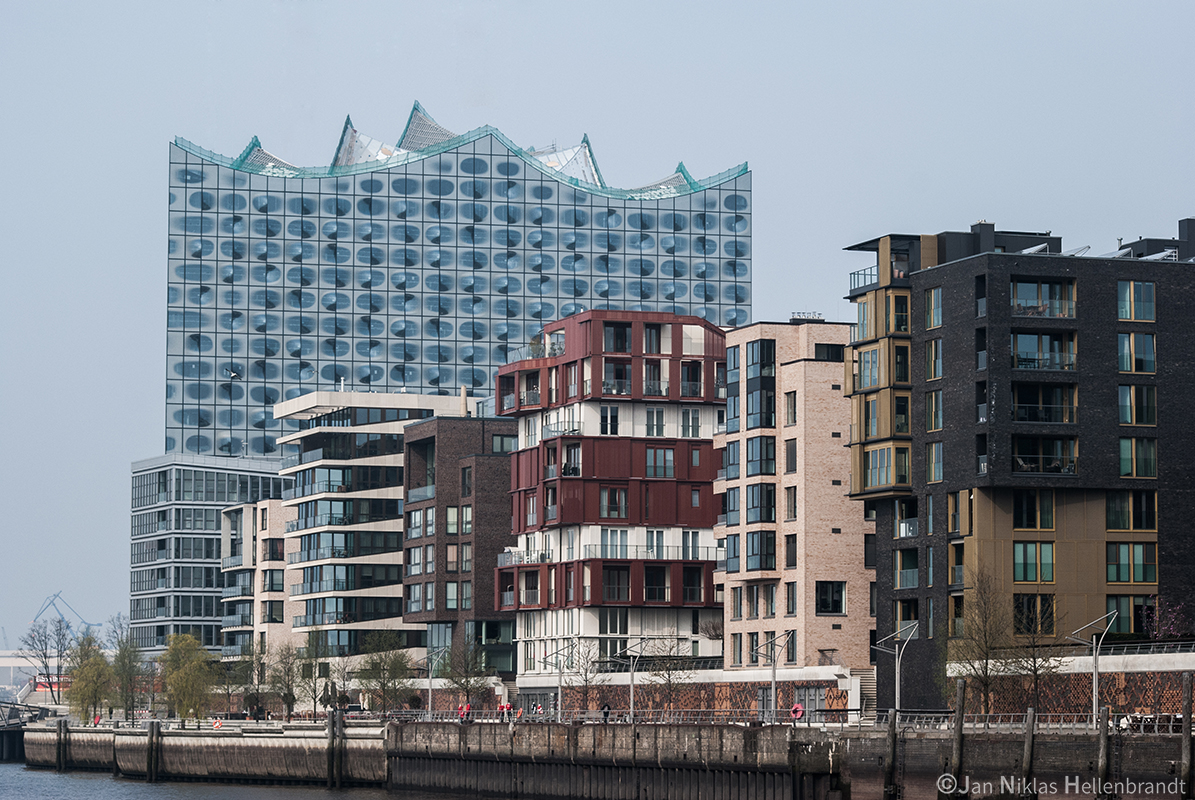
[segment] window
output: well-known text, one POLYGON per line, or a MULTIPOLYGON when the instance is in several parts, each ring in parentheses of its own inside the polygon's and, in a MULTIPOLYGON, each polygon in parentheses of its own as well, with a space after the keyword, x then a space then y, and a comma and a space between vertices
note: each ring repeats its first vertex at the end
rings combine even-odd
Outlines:
POLYGON ((449 506, 446 510, 446 527, 445 534, 454 536, 459 534, 459 508, 454 506, 449 506))
POLYGON ((797 469, 797 439, 785 440, 785 473, 794 473, 797 469))
POLYGON ((724 495, 724 513, 727 525, 738 525, 740 521, 740 498, 739 494, 740 490, 736 487, 727 489, 724 495))
POLYGON ((605 405, 601 407, 600 435, 618 435, 618 406, 607 406, 605 405))
POLYGON ((700 429, 700 421, 701 411, 697 408, 687 408, 681 410, 681 438, 698 438, 701 436, 700 429))
POLYGON ((466 573, 472 571, 472 543, 464 543, 460 545, 460 571, 466 573))
POLYGON ((942 326, 942 309, 941 305, 942 295, 942 291, 941 287, 936 287, 925 291, 925 328, 930 329, 942 326))
POLYGON ((775 569, 775 531, 754 531, 746 534, 747 551, 746 556, 746 567, 747 571, 770 570, 775 569))
POLYGON ((1119 422, 1123 425, 1132 425, 1151 426, 1156 425, 1156 390, 1155 386, 1135 385, 1120 385, 1119 390, 1119 422))
POLYGON ((909 299, 908 295, 898 294, 893 296, 892 309, 893 314, 891 322, 891 328, 892 332, 909 333, 909 320, 908 307, 909 299))
POLYGON ((1156 478, 1156 439, 1132 438, 1120 438, 1120 477, 1137 477, 1156 478))
MULTIPOLYGON (((797 415, 797 393, 795 391, 785 393, 785 424, 790 425, 795 424, 797 415)), ((840 357, 840 361, 843 359, 840 357)))
POLYGON ((906 395, 896 395, 893 400, 894 406, 894 433, 901 434, 907 434, 910 432, 909 425, 909 404, 910 398, 906 395))
POLYGON ((938 379, 942 377, 942 339, 934 339, 926 342, 926 380, 938 379))
POLYGON ((435 570, 435 545, 425 545, 424 564, 424 570, 425 574, 432 574, 435 570))
POLYGON ((750 664, 755 664, 759 663, 759 632, 750 632, 748 635, 748 659, 750 664))
POLYGON ((785 534, 785 564, 786 568, 793 568, 797 567, 798 554, 797 543, 797 534, 785 534))
POLYGON ((725 543, 726 561, 726 572, 739 572, 740 568, 740 540, 738 534, 731 534, 726 537, 725 543))
POLYGON ((775 376, 775 340, 765 340, 750 341, 747 345, 747 379, 753 378, 775 376))
POLYGON ((430 612, 435 610, 435 604, 434 600, 435 594, 435 583, 429 582, 424 584, 424 606, 425 610, 430 612))
POLYGON ((775 617, 776 613, 776 596, 777 584, 771 583, 763 586, 763 594, 761 600, 763 607, 763 615, 766 617, 775 617))
POLYGON ((468 610, 472 608, 472 585, 471 581, 462 581, 460 584, 460 608, 463 610, 468 610))
POLYGON ((1157 530, 1156 499, 1156 491, 1132 490, 1130 491, 1106 491, 1106 525, 1108 530, 1157 530))
POLYGON ((738 478, 740 474, 739 463, 739 441, 727 442, 726 447, 723 453, 723 464, 725 472, 725 478, 728 480, 738 478))
POLYGON ((605 352, 630 353, 631 324, 627 323, 619 323, 605 322, 604 327, 604 335, 603 348, 605 352))
POLYGON ((860 367, 858 383, 858 388, 864 389, 878 386, 880 382, 879 368, 881 351, 877 348, 860 352, 860 367))
POLYGON ((747 476, 764 475, 775 475, 775 437, 766 436, 748 438, 747 443, 747 476))
POLYGON ((455 582, 446 582, 445 587, 444 609, 449 610, 458 610, 458 584, 455 582))
POLYGON ((1015 582, 1050 583, 1054 582, 1054 542, 1013 542, 1013 569, 1015 582))
POLYGON ((1034 279, 1014 279, 1011 284, 1011 311, 1014 316, 1045 317, 1061 317, 1068 318, 1074 316, 1073 293, 1073 286, 1070 282, 1058 281, 1041 281, 1034 279))
POLYGON ((748 584, 745 588, 746 615, 748 619, 753 619, 759 617, 759 586, 755 584, 748 584))
POLYGON ((659 324, 644 324, 644 352, 647 354, 661 354, 661 340, 662 326, 659 324))
POLYGON ((817 361, 825 361, 842 363, 844 360, 845 350, 844 345, 838 344, 815 343, 814 359, 817 361))
POLYGON ((1110 543, 1106 544, 1107 558, 1107 582, 1112 583, 1153 583, 1157 583, 1156 558, 1156 543, 1110 543))
POLYGON ((701 449, 697 446, 695 446, 690 449, 691 457, 690 462, 692 467, 699 467, 701 464, 701 449))
POLYGON ((797 612, 798 600, 797 585, 795 582, 788 582, 785 584, 786 602, 786 614, 794 616, 797 612))
POLYGON ((878 425, 879 419, 878 406, 880 401, 878 396, 872 396, 865 399, 863 406, 864 413, 863 428, 864 438, 872 438, 878 436, 878 425))
POLYGON ((943 442, 934 442, 926 445, 926 482, 939 482, 943 480, 943 442))
POLYGON ((406 555, 406 575, 422 575, 422 547, 407 548, 406 555))
POLYGON ((755 484, 747 487, 747 523, 762 522, 775 522, 775 484, 755 484))
POLYGON ((461 506, 461 535, 471 535, 473 531, 473 527, 472 523, 473 517, 471 505, 461 506))
POLYGON ((910 382, 909 373, 909 350, 908 346, 900 345, 894 346, 894 381, 898 383, 906 383, 910 382))
POLYGON ((737 666, 742 664, 742 633, 733 633, 731 636, 731 664, 737 666))
POLYGON ((784 489, 785 495, 785 520, 791 520, 796 519, 798 515, 797 487, 791 486, 784 489))
POLYGON ((1108 627, 1109 631, 1119 633, 1147 633, 1153 625, 1156 618, 1156 596, 1125 596, 1108 595, 1106 599, 1106 608, 1109 613, 1116 611, 1117 615, 1108 627))
POLYGON ((743 588, 740 586, 732 587, 732 596, 731 613, 732 619, 742 619, 743 588))
POLYGON ((604 518, 627 518, 627 489, 603 487, 600 491, 600 516, 604 518))
POLYGON ((694 487, 691 491, 691 507, 696 508, 700 507, 701 501, 701 496, 700 489, 694 487))
POLYGON ((942 412, 942 390, 936 390, 927 393, 925 396, 926 410, 926 428, 927 432, 937 431, 943 429, 942 412))
POLYGON ((864 569, 875 569, 877 560, 876 543, 876 534, 872 533, 864 533, 864 569))
POLYGON ((839 615, 845 613, 844 595, 845 591, 845 582, 839 581, 816 581, 815 586, 816 615, 839 615))
POLYGON ((646 451, 647 457, 647 468, 646 477, 653 478, 670 478, 674 476, 674 448, 658 448, 648 447, 646 451))
POLYGON ((493 448, 493 452, 499 453, 508 452, 514 452, 517 448, 517 435, 494 435, 492 443, 493 448))
POLYGON ((1017 529, 1036 530, 1052 530, 1054 526, 1054 499, 1052 490, 1013 489, 1013 527, 1017 529))
POLYGON ((1118 363, 1120 372, 1151 373, 1156 372, 1155 349, 1155 340, 1153 334, 1136 333, 1119 333, 1118 338, 1118 363))
POLYGON ((422 611, 422 584, 411 584, 406 588, 407 600, 407 613, 417 613, 422 611))
POLYGON ((1054 635, 1054 596, 1050 594, 1014 594, 1014 633, 1018 635, 1054 635))
POLYGON ((891 457, 891 448, 883 448, 864 452, 865 465, 864 474, 864 488, 888 485, 892 484, 891 457))
POLYGON ((1155 302, 1154 283, 1137 281, 1118 281, 1118 318, 1122 320, 1153 321, 1155 317, 1155 302))
POLYGON ((645 435, 649 437, 664 437, 664 408, 646 408, 647 420, 645 435))
POLYGON ((473 467, 463 467, 461 470, 461 486, 460 497, 470 497, 473 492, 473 467))

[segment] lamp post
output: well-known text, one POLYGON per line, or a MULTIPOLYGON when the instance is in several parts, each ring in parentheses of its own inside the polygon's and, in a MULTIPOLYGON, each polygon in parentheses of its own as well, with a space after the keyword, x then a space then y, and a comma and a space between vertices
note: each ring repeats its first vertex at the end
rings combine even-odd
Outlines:
POLYGON ((550 653, 545 651, 541 660, 546 664, 550 657, 554 660, 557 671, 557 704, 556 715, 558 723, 562 721, 562 704, 563 666, 562 655, 566 650, 575 657, 577 644, 575 639, 571 641, 567 641, 555 650, 550 653))
POLYGON ((1099 652, 1104 637, 1114 624, 1118 616, 1118 611, 1114 610, 1076 630, 1065 638, 1085 645, 1089 643, 1086 639, 1077 637, 1079 633, 1100 623, 1107 620, 1107 624, 1103 631, 1092 631, 1090 644, 1093 652, 1092 677, 1092 712, 1093 726, 1098 718, 1099 712, 1099 652))
POLYGON ((894 632, 876 642, 872 647, 881 652, 895 656, 895 708, 898 713, 901 708, 901 662, 904 650, 917 633, 919 622, 915 620, 911 620, 902 625, 894 632), (881 646, 884 642, 894 638, 898 641, 893 646, 881 646))
POLYGON ((777 661, 775 649, 778 642, 782 640, 786 645, 796 631, 790 630, 779 636, 774 635, 764 643, 762 647, 751 648, 750 652, 763 655, 769 659, 771 667, 771 692, 770 696, 771 714, 771 721, 775 724, 778 703, 777 694, 777 661))
POLYGON ((432 718, 432 682, 436 661, 442 661, 448 651, 448 647, 434 648, 436 649, 429 648, 426 656, 427 676, 427 712, 429 722, 432 718))
POLYGON ((634 652, 648 645, 648 640, 642 639, 637 643, 629 646, 606 658, 610 660, 629 664, 630 670, 629 701, 629 712, 632 723, 634 722, 635 706, 635 666, 637 658, 642 656, 642 652, 634 652))

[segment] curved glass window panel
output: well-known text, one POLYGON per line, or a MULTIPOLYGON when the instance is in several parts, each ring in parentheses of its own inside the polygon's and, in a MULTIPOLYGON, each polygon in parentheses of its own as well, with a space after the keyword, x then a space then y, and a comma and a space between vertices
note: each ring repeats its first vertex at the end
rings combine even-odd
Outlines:
POLYGON ((401 249, 397 248, 392 250, 391 255, 391 266, 405 266, 409 267, 418 265, 420 261, 420 254, 418 250, 409 248, 401 249))
POLYGON ((360 310, 366 311, 372 314, 381 312, 386 308, 386 299, 383 295, 376 293, 361 293, 356 300, 356 307, 360 310))
POLYGON ((204 258, 214 254, 214 243, 209 240, 203 239, 193 239, 188 242, 186 251, 189 257, 194 258, 204 258))
POLYGON ((420 182, 410 177, 397 178, 391 183, 391 187, 395 193, 403 195, 409 195, 414 194, 420 190, 420 182))
POLYGON ((727 241, 722 247, 726 255, 734 259, 745 258, 748 254, 748 246, 746 241, 737 239, 727 241))
POLYGON ((687 237, 681 236, 665 236, 661 238, 660 246, 664 253, 671 254, 683 254, 688 249, 688 242, 687 237))
POLYGON ((528 213, 528 222, 532 224, 540 226, 553 224, 555 220, 555 211, 549 208, 543 207, 532 207, 528 213))
POLYGON ((384 190, 384 184, 380 180, 371 178, 360 181, 360 189, 363 191, 371 194, 375 194, 384 190))
POLYGON ((328 198, 323 201, 323 208, 324 214, 339 217, 346 216, 352 212, 352 202, 346 198, 328 198))
POLYGON ((713 237, 699 236, 694 238, 693 243, 694 252, 700 255, 711 255, 717 253, 717 239, 713 237))
POLYGON ((534 294, 541 295, 546 295, 553 294, 555 290, 555 282, 551 277, 545 276, 538 276, 528 279, 527 284, 527 289, 534 294))
POLYGON ((665 313, 669 313, 679 315, 685 315, 689 314, 689 309, 682 305, 668 305, 662 307, 660 310, 665 313))
POLYGON ((581 255, 569 255, 561 258, 561 269, 570 272, 577 272, 584 271, 588 266, 586 258, 581 255))
POLYGON ((711 323, 717 324, 718 318, 718 307, 701 306, 693 310, 693 314, 711 323))
POLYGON ((551 303, 540 301, 535 301, 528 304, 527 308, 528 316, 535 319, 548 320, 553 318, 555 311, 555 306, 551 303))
POLYGON ((384 199, 372 197, 358 199, 356 206, 358 213, 363 215, 372 217, 377 216, 384 216, 387 211, 387 203, 384 199))
POLYGON ((574 297, 581 297, 587 294, 589 289, 589 285, 587 281, 582 279, 569 278, 560 280, 561 295, 570 295, 574 297))
POLYGON ((197 191, 190 194, 188 200, 188 204, 193 208, 203 211, 210 210, 215 207, 215 197, 212 193, 204 191, 197 191))
POLYGON ((299 338, 288 340, 285 344, 285 351, 293 358, 300 358, 312 355, 315 351, 315 342, 309 339, 299 338))
POLYGON ((245 299, 245 293, 239 290, 232 289, 224 291, 221 301, 224 306, 243 306, 245 299))
POLYGON ((333 317, 326 317, 321 320, 321 331, 326 334, 332 336, 343 336, 348 334, 351 328, 351 321, 343 317, 335 316, 333 317))
POLYGON ((250 378, 257 380, 274 380, 279 376, 280 370, 278 366, 275 362, 260 359, 252 362, 250 366, 250 378))
POLYGON ((487 228, 476 226, 466 226, 460 229, 460 240, 462 244, 469 245, 481 246, 486 244, 488 240, 487 228))
POLYGON ((424 306, 428 314, 445 315, 451 314, 453 309, 453 302, 450 297, 439 295, 427 296, 424 301, 424 306))
POLYGON ((282 277, 282 272, 280 268, 271 264, 262 264, 252 266, 250 270, 250 277, 253 282, 271 284, 280 281, 282 277))
POLYGON ((494 290, 500 294, 516 294, 521 290, 522 286, 521 282, 516 277, 503 275, 494 279, 494 290))
MULTIPOLYGON (((285 250, 287 259, 293 262, 298 263, 313 261, 316 257, 316 249, 315 244, 299 242, 292 242, 287 244, 285 250)), ((339 248, 343 253, 343 257, 338 261, 347 261, 351 256, 351 251, 347 248, 339 248)), ((324 260, 336 262, 337 258, 333 257, 324 260)), ((328 247, 335 247, 335 245, 331 245, 328 247)))
POLYGON ((385 274, 382 270, 367 269, 357 271, 357 284, 362 288, 380 288, 385 286, 386 280, 385 274))
POLYGON ((462 159, 460 163, 460 171, 464 173, 473 175, 484 174, 489 170, 488 162, 483 159, 474 157, 462 159))
POLYGON ((748 222, 746 217, 739 214, 727 216, 723 223, 724 228, 731 233, 742 233, 746 231, 748 227, 748 222))
POLYGON ((718 296, 717 285, 712 283, 703 282, 693 285, 693 296, 696 301, 701 302, 713 302, 717 300, 718 296))
POLYGON ((252 339, 250 343, 250 351, 256 355, 268 357, 273 357, 277 355, 281 352, 281 343, 278 339, 267 337, 252 339))
POLYGON ((660 271, 662 275, 669 277, 682 278, 686 276, 688 272, 688 266, 686 262, 679 260, 666 260, 661 264, 660 271))
POLYGON ((617 297, 622 294, 622 286, 619 281, 602 279, 594 283, 594 292, 597 296, 602 298, 617 297))
POLYGON ((745 278, 749 273, 749 265, 745 262, 734 260, 730 260, 723 263, 723 276, 726 278, 745 278))
POLYGON ((419 346, 413 342, 405 342, 403 343, 396 343, 391 345, 391 359, 406 362, 413 362, 419 359, 419 346))
POLYGON ((520 316, 522 308, 521 302, 514 299, 503 298, 496 300, 493 304, 494 314, 497 316, 503 316, 509 318, 514 318, 520 316))
POLYGON ((281 327, 281 320, 280 315, 274 314, 254 314, 251 319, 251 325, 254 330, 262 333, 277 330, 281 327))
POLYGON ((258 218, 253 221, 252 227, 254 235, 272 238, 278 236, 282 230, 282 223, 280 220, 267 218, 258 218))
POLYGON ((455 185, 453 181, 441 179, 428 180, 426 186, 426 192, 431 195, 444 197, 452 194, 455 190, 455 185))
POLYGON ((239 216, 227 216, 222 218, 220 227, 223 235, 244 235, 246 228, 246 223, 243 217, 239 216))
POLYGON ((627 292, 628 296, 641 299, 650 299, 654 297, 656 288, 654 282, 648 281, 629 281, 627 284, 627 292))
POLYGON ((732 194, 727 196, 723 202, 724 207, 730 211, 742 211, 747 209, 748 205, 748 201, 744 196, 737 194, 732 194))
POLYGON ((317 213, 318 208, 316 199, 309 197, 291 197, 287 203, 287 208, 290 213, 305 216, 317 213))
POLYGON ((430 249, 425 252, 427 266, 436 269, 443 269, 452 267, 453 261, 454 251, 450 249, 430 249))
POLYGON ((518 224, 523 216, 521 210, 518 206, 508 205, 498 205, 493 208, 493 212, 495 219, 509 225, 518 224))
POLYGON ((184 311, 170 310, 167 315, 168 322, 167 327, 170 329, 192 329, 204 327, 210 327, 211 316, 198 311, 188 310, 184 311))
POLYGON ((462 312, 471 315, 483 315, 487 313, 488 306, 488 302, 485 298, 476 296, 471 296, 460 299, 459 307, 462 312))
POLYGON ((187 293, 187 300, 189 304, 201 306, 210 304, 214 301, 215 293, 211 287, 207 286, 197 286, 189 289, 187 293))
POLYGON ((488 207, 483 203, 463 203, 460 207, 460 215, 463 221, 481 222, 485 220, 488 214, 488 207))
POLYGON ((520 170, 519 164, 515 162, 506 161, 508 162, 501 162, 496 165, 496 169, 498 173, 504 176, 513 176, 518 174, 520 170))
MULTIPOLYGON (((231 382, 224 382, 217 385, 216 399, 231 402, 235 402, 241 400, 245 394, 243 386, 239 383, 231 382)), ((221 424, 234 425, 239 425, 241 420, 242 415, 240 411, 231 411, 227 412, 221 412, 221 414, 227 413, 230 417, 235 417, 237 421, 231 421, 221 424)))
POLYGON ((394 240, 409 244, 418 241, 421 232, 417 226, 406 224, 396 224, 392 226, 391 233, 394 240))
POLYGON ((372 222, 365 222, 357 224, 357 237, 364 241, 377 242, 385 241, 387 232, 385 224, 372 222))
POLYGON ((630 234, 627 239, 627 247, 631 249, 643 251, 653 249, 655 245, 655 241, 652 235, 645 233, 630 234))
POLYGON ((424 348, 424 357, 425 361, 435 363, 447 363, 453 360, 455 352, 453 347, 445 345, 431 345, 424 348))
POLYGON ((185 337, 185 351, 192 353, 201 353, 209 351, 213 349, 214 345, 212 338, 206 335, 195 333, 185 337))
POLYGON ((442 292, 452 291, 454 283, 453 278, 451 274, 433 274, 427 276, 425 282, 426 286, 429 291, 442 292))
POLYGON ((499 229, 494 232, 494 242, 496 246, 506 248, 513 248, 518 246, 522 240, 522 236, 519 231, 507 228, 505 229, 499 229))
POLYGON ((175 174, 177 180, 183 184, 202 183, 205 179, 206 175, 202 170, 196 169, 178 169, 175 174))
POLYGON ((221 199, 221 206, 225 211, 237 212, 245 210, 248 205, 247 199, 244 195, 237 193, 225 193, 221 199))
POLYGON ((454 234, 453 228, 449 226, 433 225, 435 226, 429 226, 425 234, 427 241, 433 244, 451 244, 453 240, 454 234))
POLYGON ((278 242, 255 242, 251 249, 252 258, 259 261, 272 260, 278 260, 282 254, 282 247, 278 242))
POLYGON ((655 217, 651 213, 638 212, 631 214, 628 218, 628 227, 641 231, 654 230, 656 226, 655 217))
POLYGON ((357 318, 355 329, 358 336, 365 336, 374 337, 383 335, 385 331, 385 323, 384 318, 379 318, 367 315, 357 318))
POLYGON ((594 224, 604 228, 616 228, 621 227, 623 218, 617 210, 608 208, 594 213, 594 224))
POLYGON ((587 310, 584 304, 578 303, 567 303, 561 306, 560 313, 561 317, 565 317, 581 313, 587 310))
POLYGON ((444 338, 449 337, 453 334, 454 326, 450 321, 442 319, 429 319, 425 325, 425 329, 426 335, 435 338, 444 338))
POLYGON ((667 300, 675 300, 682 299, 688 294, 688 288, 683 282, 677 281, 667 281, 660 284, 660 298, 667 300))
POLYGON ((537 272, 549 271, 555 269, 555 261, 553 257, 545 253, 533 253, 528 258, 528 265, 531 270, 537 272))
POLYGON ((420 370, 412 366, 396 366, 391 368, 390 375, 391 381, 398 384, 415 384, 419 382, 420 378, 420 370))
POLYGON ((713 279, 717 278, 718 272, 717 265, 710 262, 699 262, 693 266, 693 277, 700 279, 713 279))
MULTIPOLYGON (((324 223, 321 230, 324 237, 332 240, 349 239, 351 235, 351 229, 349 223, 341 221, 329 221, 324 223)), ((306 220, 293 220, 288 225, 288 234, 306 239, 314 236, 316 227, 314 222, 306 220)))
POLYGON ((452 203, 441 201, 433 201, 425 206, 425 214, 431 219, 438 220, 451 220, 454 216, 454 207, 452 203))
POLYGON ((595 272, 606 274, 616 274, 622 272, 622 262, 620 258, 615 256, 602 255, 595 258, 593 267, 595 272))
POLYGON ((332 311, 346 309, 350 306, 351 302, 349 297, 346 293, 338 292, 327 292, 321 298, 321 306, 327 310, 332 311))
POLYGON ((249 391, 250 400, 265 405, 272 405, 277 403, 280 398, 280 390, 274 387, 260 386, 254 386, 249 391))
POLYGON ((238 331, 244 329, 246 322, 245 315, 241 312, 235 311, 220 314, 217 319, 219 326, 225 330, 234 331, 238 331))
POLYGON ((499 252, 494 254, 494 264, 495 268, 507 270, 518 270, 521 266, 522 261, 521 257, 517 252, 511 251, 499 252))
POLYGON ((392 336, 400 338, 412 338, 417 336, 418 332, 418 324, 413 320, 397 320, 391 323, 390 332, 392 336))
POLYGON ((569 208, 562 212, 561 219, 563 225, 575 227, 583 227, 589 224, 589 213, 581 209, 569 208))
POLYGON ((519 181, 508 180, 504 181, 495 181, 493 185, 493 191, 496 196, 508 199, 519 199, 522 195, 522 185, 519 181))
POLYGON ((630 259, 627 264, 627 272, 632 275, 647 276, 653 274, 655 270, 655 262, 651 259, 630 259))
POLYGON ((732 327, 746 324, 748 317, 747 310, 739 308, 724 309, 724 324, 732 327))
POLYGON ((465 275, 460 280, 460 287, 461 291, 471 294, 485 293, 488 283, 486 278, 480 275, 465 275))
POLYGON ((342 378, 348 378, 348 366, 341 364, 326 364, 320 368, 320 377, 325 381, 333 383, 337 383, 342 378))
POLYGON ((372 365, 360 365, 356 367, 354 372, 356 382, 360 384, 371 384, 379 382, 383 380, 385 376, 385 370, 383 366, 370 364, 372 365))
POLYGON ((398 313, 418 313, 419 309, 419 300, 417 296, 409 293, 405 293, 401 295, 393 295, 391 298, 391 310, 398 313))
POLYGON ((339 288, 343 288, 349 286, 351 281, 352 273, 350 269, 345 269, 333 268, 331 269, 325 269, 321 272, 323 283, 339 288))
POLYGON ((401 219, 417 219, 420 215, 420 206, 418 202, 409 200, 405 201, 401 200, 397 200, 392 203, 391 208, 394 217, 401 219))
POLYGON ((582 250, 588 247, 589 238, 587 233, 578 231, 567 231, 562 234, 561 241, 565 248, 569 250, 582 250))
POLYGON ((273 418, 272 413, 266 409, 253 412, 250 416, 250 426, 257 429, 270 429, 279 427, 279 422, 273 418))
POLYGON ((468 339, 476 341, 486 338, 488 331, 486 323, 478 321, 468 321, 460 324, 460 334, 462 338, 468 339))
POLYGON ((240 240, 232 240, 226 239, 221 242, 220 250, 225 257, 235 260, 239 260, 245 258, 247 254, 247 243, 240 240))
POLYGON ((684 231, 688 226, 687 215, 673 212, 662 215, 660 222, 661 229, 676 232, 684 231))
POLYGON ((604 250, 611 252, 619 251, 622 245, 622 239, 621 235, 616 233, 599 232, 594 235, 594 245, 595 249, 604 250))
POLYGON ((542 230, 532 230, 527 235, 527 243, 532 247, 537 249, 546 248, 551 248, 555 243, 555 234, 550 231, 542 230))
POLYGON ((341 358, 347 356, 350 351, 350 344, 348 340, 336 338, 329 338, 321 341, 321 355, 328 358, 341 358))
POLYGON ((198 453, 206 453, 211 450, 212 442, 209 437, 201 435, 194 435, 187 438, 185 445, 187 451, 198 453))
POLYGON ((256 212, 263 213, 276 213, 282 210, 283 204, 281 198, 271 195, 257 195, 251 201, 251 205, 256 212))
POLYGON ((394 288, 400 290, 407 290, 417 288, 420 282, 419 275, 413 272, 391 272, 391 281, 394 288))
POLYGON ((554 193, 552 187, 545 185, 534 185, 531 190, 531 196, 536 199, 541 200, 547 200, 551 199, 554 193))
POLYGON ((481 180, 463 181, 460 185, 460 194, 465 197, 472 199, 481 199, 487 196, 489 192, 489 186, 487 181, 481 180))
POLYGON ((694 228, 701 230, 712 230, 716 228, 718 224, 718 215, 709 213, 702 212, 693 215, 692 219, 694 228))
POLYGON ((386 255, 384 250, 377 247, 362 247, 357 250, 357 263, 372 266, 383 265, 386 261, 386 255))

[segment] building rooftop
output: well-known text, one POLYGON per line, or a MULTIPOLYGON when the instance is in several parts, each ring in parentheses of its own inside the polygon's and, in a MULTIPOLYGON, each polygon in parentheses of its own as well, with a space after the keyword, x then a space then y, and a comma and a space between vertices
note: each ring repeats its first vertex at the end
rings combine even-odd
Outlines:
POLYGON ((394 145, 361 134, 347 116, 331 165, 324 167, 298 167, 265 150, 255 135, 237 158, 230 158, 204 149, 180 137, 175 138, 176 145, 193 154, 239 171, 277 177, 313 178, 355 174, 401 165, 427 158, 488 136, 494 136, 531 167, 556 180, 568 183, 596 195, 626 199, 648 200, 686 195, 717 185, 749 171, 746 162, 716 175, 698 181, 680 162, 670 175, 643 187, 624 189, 609 187, 603 178, 586 134, 578 145, 570 147, 520 148, 497 129, 486 125, 459 135, 444 128, 416 100, 403 132, 394 145))

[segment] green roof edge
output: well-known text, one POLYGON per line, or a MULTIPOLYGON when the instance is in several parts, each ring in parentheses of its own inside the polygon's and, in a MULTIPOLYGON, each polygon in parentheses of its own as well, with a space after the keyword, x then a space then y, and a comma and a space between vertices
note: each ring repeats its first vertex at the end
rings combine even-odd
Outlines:
POLYGON ((608 186, 604 180, 595 154, 589 139, 587 133, 583 134, 582 144, 586 149, 593 166, 600 186, 604 188, 608 186))
POLYGON ((332 165, 335 165, 339 158, 348 132, 352 128, 351 115, 346 114, 346 118, 338 144, 332 161, 332 165))
POLYGON ((229 166, 237 169, 241 168, 252 152, 256 149, 262 149, 258 137, 254 135, 251 140, 238 157, 230 162, 229 166))

